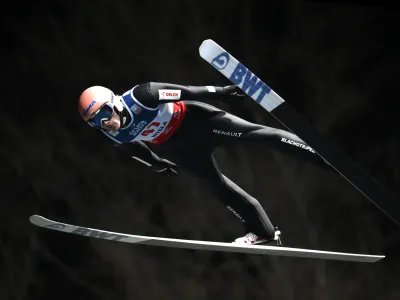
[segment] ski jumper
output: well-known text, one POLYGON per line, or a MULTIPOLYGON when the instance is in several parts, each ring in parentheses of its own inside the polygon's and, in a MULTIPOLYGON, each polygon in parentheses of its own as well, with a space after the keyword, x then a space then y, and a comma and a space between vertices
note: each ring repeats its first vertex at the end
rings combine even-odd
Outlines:
POLYGON ((166 152, 178 166, 192 174, 214 194, 222 203, 243 225, 246 232, 252 232, 265 238, 273 238, 275 229, 260 203, 221 172, 213 154, 214 150, 219 147, 226 147, 234 143, 242 142, 263 143, 277 150, 310 162, 328 170, 332 170, 315 151, 296 135, 287 131, 256 124, 249 122, 209 104, 200 102, 206 100, 221 100, 227 98, 222 87, 206 86, 186 86, 168 83, 150 82, 137 85, 122 95, 125 108, 123 115, 124 126, 116 132, 112 133, 101 130, 116 143, 128 145, 129 155, 137 160, 150 166, 156 163, 161 158, 149 148, 165 149, 166 152))

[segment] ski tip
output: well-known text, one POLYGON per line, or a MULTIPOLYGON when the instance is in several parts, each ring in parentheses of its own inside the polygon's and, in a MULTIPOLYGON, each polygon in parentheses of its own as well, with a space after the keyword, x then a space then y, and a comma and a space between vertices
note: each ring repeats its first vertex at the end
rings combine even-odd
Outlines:
POLYGON ((199 50, 205 47, 206 47, 207 43, 208 44, 216 43, 211 39, 204 39, 199 48, 199 50))
POLYGON ((207 55, 210 51, 211 48, 212 50, 212 46, 218 45, 211 39, 205 39, 201 44, 199 48, 199 53, 202 58, 205 58, 209 55, 207 55))
POLYGON ((31 215, 29 218, 29 220, 32 224, 36 225, 40 222, 38 221, 45 219, 39 215, 31 215))
POLYGON ((37 215, 32 215, 29 217, 29 221, 34 224, 35 220, 40 216, 37 215))

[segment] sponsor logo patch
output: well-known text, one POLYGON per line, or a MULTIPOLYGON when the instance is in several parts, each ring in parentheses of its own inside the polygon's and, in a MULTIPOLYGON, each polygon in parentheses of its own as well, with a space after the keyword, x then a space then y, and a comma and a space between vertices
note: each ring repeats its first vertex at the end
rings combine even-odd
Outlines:
POLYGON ((146 121, 142 121, 138 123, 129 134, 135 136, 144 129, 147 124, 147 122, 146 121))
POLYGON ((218 135, 223 135, 235 137, 240 137, 242 133, 234 132, 223 131, 221 130, 213 129, 213 133, 220 134, 218 135))
POLYGON ((232 207, 228 206, 227 205, 228 210, 230 210, 241 222, 245 223, 245 221, 241 215, 235 211, 232 207))
POLYGON ((157 92, 159 92, 159 100, 165 99, 166 100, 179 100, 181 95, 181 90, 171 90, 161 89, 157 92))
POLYGON ((309 151, 313 153, 315 153, 315 152, 310 146, 303 144, 299 142, 295 142, 295 141, 284 138, 281 138, 281 141, 285 143, 290 144, 294 146, 302 148, 309 151))
POLYGON ((138 115, 144 110, 141 107, 136 104, 133 104, 130 108, 130 109, 134 114, 138 115))

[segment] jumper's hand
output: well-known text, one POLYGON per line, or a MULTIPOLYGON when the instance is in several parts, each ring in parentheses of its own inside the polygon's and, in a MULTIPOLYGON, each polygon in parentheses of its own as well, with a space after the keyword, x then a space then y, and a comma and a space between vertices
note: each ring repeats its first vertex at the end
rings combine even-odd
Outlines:
POLYGON ((246 94, 238 87, 235 85, 231 85, 223 87, 223 93, 224 95, 223 100, 229 102, 233 100, 237 99, 241 100, 245 98, 246 94))
POLYGON ((179 174, 178 168, 176 164, 166 159, 160 159, 158 163, 155 165, 153 165, 153 171, 157 172, 158 173, 163 173, 167 175, 169 177, 174 176, 178 176, 179 174))

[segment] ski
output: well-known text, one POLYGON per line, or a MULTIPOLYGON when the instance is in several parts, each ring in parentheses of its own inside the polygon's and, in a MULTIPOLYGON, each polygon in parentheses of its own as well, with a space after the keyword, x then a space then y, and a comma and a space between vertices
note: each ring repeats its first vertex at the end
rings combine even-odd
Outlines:
POLYGON ((341 175, 393 221, 400 227, 400 207, 394 196, 385 189, 385 188, 344 153, 321 134, 298 112, 285 101, 266 84, 224 49, 211 39, 208 39, 203 41, 199 48, 199 52, 201 57, 259 104, 284 126, 302 139, 319 155, 326 161, 341 175))
POLYGON ((361 262, 375 263, 386 256, 378 255, 369 255, 348 253, 334 252, 315 250, 275 246, 251 245, 253 246, 238 245, 230 243, 203 241, 167 238, 133 235, 96 229, 57 222, 50 220, 38 215, 31 215, 30 222, 36 226, 66 233, 70 233, 83 236, 126 243, 137 244, 141 244, 166 247, 192 249, 199 250, 219 251, 269 255, 295 257, 304 258, 361 262))

